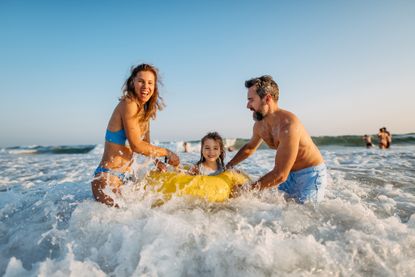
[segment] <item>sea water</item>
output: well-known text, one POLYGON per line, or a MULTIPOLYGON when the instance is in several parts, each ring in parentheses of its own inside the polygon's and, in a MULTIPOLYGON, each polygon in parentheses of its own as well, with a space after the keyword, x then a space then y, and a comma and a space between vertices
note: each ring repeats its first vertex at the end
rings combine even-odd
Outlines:
MULTIPOLYGON (((320 146, 330 174, 325 200, 318 205, 307 204, 301 205, 286 200, 281 194, 269 191, 258 193, 249 192, 223 203, 209 203, 201 199, 175 197, 163 205, 154 207, 152 194, 144 192, 139 180, 127 184, 123 191, 125 197, 117 200, 121 208, 112 208, 94 201, 90 187, 93 172, 101 158, 103 147, 99 145, 91 152, 84 154, 27 154, 0 150, 0 275, 13 276, 250 276, 415 276, 415 145, 394 145, 390 150, 369 149, 358 147, 320 146)), ((275 151, 264 148, 238 166, 255 180, 273 168, 275 151)), ((199 161, 199 148, 193 144, 190 153, 178 153, 185 164, 199 161)), ((170 143, 165 145, 180 152, 181 143, 170 143)), ((144 162, 144 172, 152 164, 144 162)), ((229 152, 227 161, 235 152, 229 152)), ((138 164, 144 160, 137 157, 138 164)))

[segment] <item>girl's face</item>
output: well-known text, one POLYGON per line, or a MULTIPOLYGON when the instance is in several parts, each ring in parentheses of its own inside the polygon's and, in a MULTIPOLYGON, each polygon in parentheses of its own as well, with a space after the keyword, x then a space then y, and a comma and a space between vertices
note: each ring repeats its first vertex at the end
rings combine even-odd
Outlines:
POLYGON ((220 145, 219 142, 216 141, 212 139, 206 139, 202 147, 202 154, 206 161, 215 162, 219 157, 221 153, 220 145))
POLYGON ((149 100, 153 94, 155 87, 155 77, 152 71, 141 71, 140 72, 139 71, 134 79, 134 87, 135 93, 139 101, 143 104, 149 101, 149 100))

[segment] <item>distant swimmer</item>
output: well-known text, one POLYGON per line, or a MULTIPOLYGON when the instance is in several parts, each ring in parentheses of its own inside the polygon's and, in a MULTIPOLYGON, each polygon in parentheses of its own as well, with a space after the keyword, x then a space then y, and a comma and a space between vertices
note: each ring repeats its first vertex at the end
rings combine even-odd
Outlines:
POLYGON ((189 171, 190 174, 195 175, 217 175, 223 172, 225 167, 224 161, 226 153, 223 140, 221 136, 216 132, 210 132, 201 139, 201 155, 200 159, 189 171))
POLYGON ((278 150, 275 159, 275 164, 273 169, 262 177, 256 182, 252 184, 251 189, 258 189, 277 188, 281 191, 285 192, 288 197, 294 199, 300 203, 310 200, 310 201, 317 202, 323 199, 327 180, 326 166, 319 150, 300 121, 295 115, 288 111, 280 109, 278 105, 279 91, 277 83, 269 76, 265 75, 260 77, 251 79, 245 82, 245 86, 248 90, 247 99, 247 108, 252 111, 255 122, 251 139, 240 149, 227 165, 226 168, 231 168, 244 160, 253 154, 263 141, 272 149, 278 150))
POLYGON ((186 142, 184 142, 183 145, 183 151, 186 153, 190 152, 190 143, 186 142))
POLYGON ((230 146, 226 149, 230 152, 231 152, 235 151, 235 147, 234 146, 230 146))
POLYGON ((387 141, 386 148, 390 148, 390 147, 392 140, 392 136, 390 132, 388 131, 386 127, 384 127, 382 128, 384 133, 386 133, 387 137, 387 141))
MULTIPOLYGON (((94 174, 94 179, 92 182, 92 191, 96 200, 114 207, 114 200, 103 191, 108 185, 114 193, 120 193, 120 187, 125 179, 125 173, 129 172, 134 152, 146 156, 154 158, 159 157, 165 157, 164 161, 171 165, 176 166, 180 163, 179 158, 176 154, 167 149, 150 144, 150 118, 154 119, 158 110, 163 107, 163 103, 159 93, 158 85, 159 81, 158 76, 158 70, 154 66, 146 64, 141 64, 132 69, 131 74, 124 84, 123 90, 123 94, 109 121, 105 137, 105 146, 102 159, 94 174)), ((161 170, 166 170, 166 165, 162 162, 156 159, 156 166, 161 170)))
POLYGON ((363 141, 365 142, 367 148, 369 148, 373 147, 372 138, 370 135, 365 134, 363 137, 363 141))
MULTIPOLYGON (((388 144, 389 139, 388 135, 384 130, 384 128, 380 128, 379 130, 378 137, 378 144, 380 149, 385 149, 389 147, 388 144)), ((390 146, 390 143, 389 144, 390 146)))

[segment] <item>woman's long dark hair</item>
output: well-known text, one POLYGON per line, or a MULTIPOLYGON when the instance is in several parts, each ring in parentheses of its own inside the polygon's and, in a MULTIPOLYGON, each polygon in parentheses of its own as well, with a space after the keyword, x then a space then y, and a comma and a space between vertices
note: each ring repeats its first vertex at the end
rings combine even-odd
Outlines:
POLYGON ((198 161, 196 165, 198 166, 204 162, 205 162, 205 159, 203 155, 203 148, 204 144, 207 139, 211 139, 219 143, 220 147, 220 153, 219 157, 217 161, 218 165, 220 165, 224 170, 225 166, 224 161, 226 154, 222 137, 216 132, 209 132, 208 134, 204 136, 201 140, 201 157, 199 161, 198 161))
POLYGON ((158 85, 162 84, 159 78, 158 74, 158 70, 155 66, 148 64, 141 64, 131 69, 131 73, 129 77, 125 82, 123 86, 123 90, 121 99, 129 98, 133 100, 137 100, 137 98, 134 87, 134 80, 138 73, 142 71, 148 71, 153 73, 155 77, 154 91, 151 97, 147 103, 145 103, 144 108, 145 112, 144 116, 144 120, 147 120, 151 118, 155 120, 156 116, 157 110, 162 110, 165 105, 164 104, 163 100, 160 95, 158 85))

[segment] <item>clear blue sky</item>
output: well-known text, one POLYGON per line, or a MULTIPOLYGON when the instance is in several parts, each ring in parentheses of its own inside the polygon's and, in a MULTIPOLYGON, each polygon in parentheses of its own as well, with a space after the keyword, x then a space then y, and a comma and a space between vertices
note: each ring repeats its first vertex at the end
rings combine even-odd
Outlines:
POLYGON ((246 91, 243 84, 246 79, 265 74, 271 74, 280 86, 280 106, 297 114, 312 136, 375 133, 380 127, 386 126, 394 133, 415 132, 415 1, 354 0, 350 1, 92 1, 85 0, 65 1, 22 1, 0 0, 0 147, 18 145, 46 145, 102 143, 107 123, 121 93, 121 88, 131 66, 144 62, 155 64, 160 70, 163 81, 162 94, 167 106, 152 123, 151 137, 160 141, 198 139, 211 130, 217 130, 225 137, 250 137, 253 123, 251 112, 246 109, 246 91))

